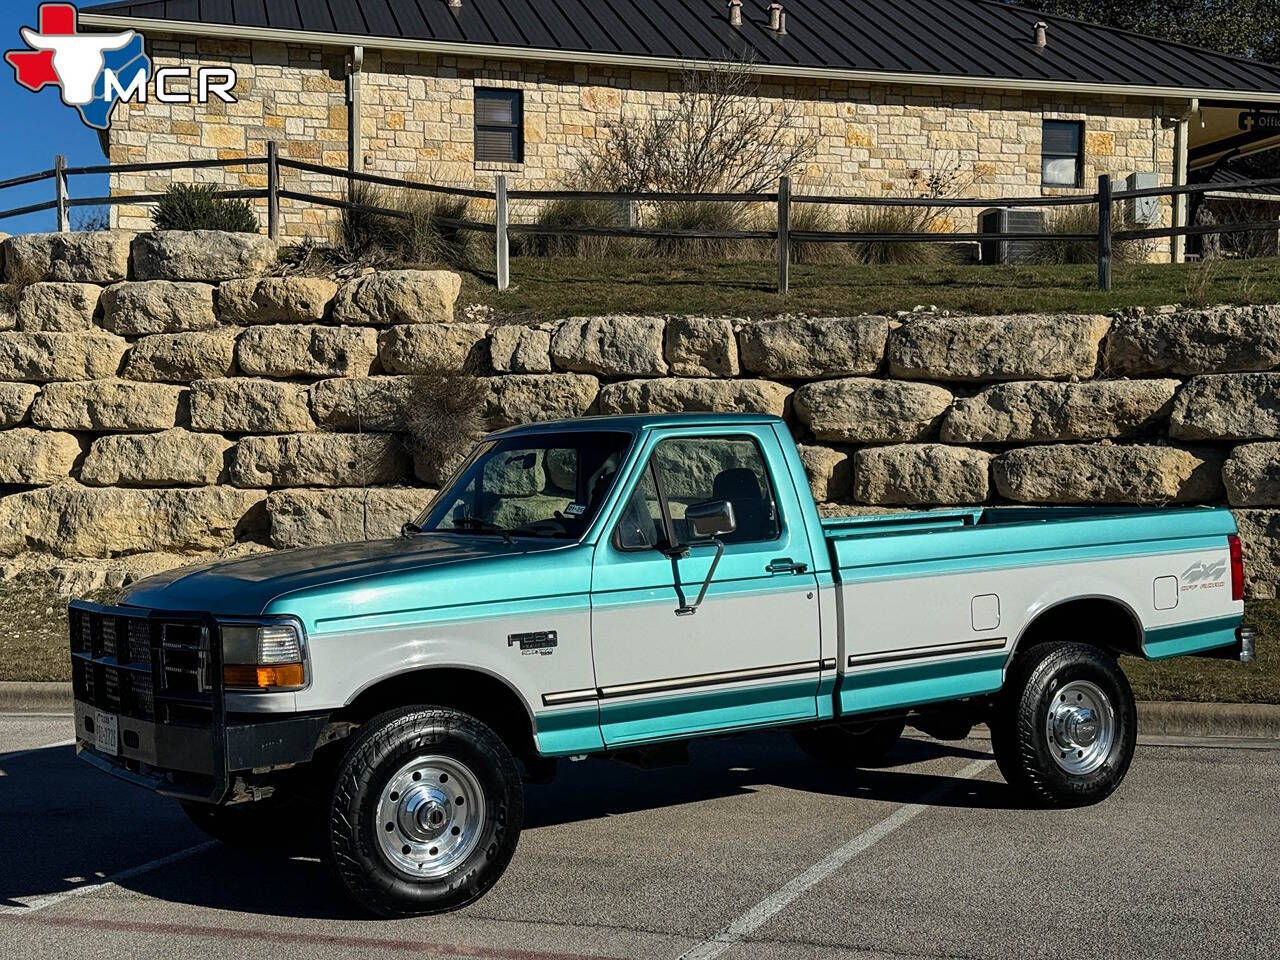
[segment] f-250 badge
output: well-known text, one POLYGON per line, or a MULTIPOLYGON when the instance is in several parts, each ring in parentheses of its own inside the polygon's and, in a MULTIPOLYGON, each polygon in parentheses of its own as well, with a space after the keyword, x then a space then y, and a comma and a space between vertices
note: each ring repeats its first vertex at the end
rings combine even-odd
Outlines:
POLYGON ((1212 562, 1196 561, 1182 575, 1181 579, 1183 592, 1200 589, 1212 589, 1226 586, 1223 578, 1227 568, 1227 561, 1216 561, 1212 562))
POLYGON ((524 655, 550 656, 558 645, 558 636, 555 631, 509 634, 508 641, 509 648, 518 645, 524 655))

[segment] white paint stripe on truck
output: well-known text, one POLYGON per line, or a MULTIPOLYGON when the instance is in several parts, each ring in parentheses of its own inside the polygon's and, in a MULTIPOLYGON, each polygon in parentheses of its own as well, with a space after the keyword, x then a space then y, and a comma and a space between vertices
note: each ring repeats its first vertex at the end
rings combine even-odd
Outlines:
MULTIPOLYGON (((954 784, 948 783, 930 792, 919 802, 901 807, 892 814, 861 833, 744 913, 715 935, 682 954, 679 960, 713 960, 734 945, 743 942, 805 893, 837 872, 851 861, 930 808, 933 802, 953 789, 954 784)), ((994 759, 984 759, 972 762, 952 776, 951 780, 969 780, 977 777, 993 765, 994 759)))

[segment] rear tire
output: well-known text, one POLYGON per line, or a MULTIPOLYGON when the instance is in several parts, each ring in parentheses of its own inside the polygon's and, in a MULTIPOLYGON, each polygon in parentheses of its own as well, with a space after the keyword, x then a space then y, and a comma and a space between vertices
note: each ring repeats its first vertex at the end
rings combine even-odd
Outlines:
POLYGON ((906 721, 902 717, 868 721, 849 721, 793 731, 793 737, 802 750, 814 759, 827 764, 845 766, 873 766, 881 764, 905 731, 906 721))
POLYGON ((1005 780, 1017 791, 1037 805, 1063 807, 1092 805, 1108 798, 1122 782, 1134 757, 1137 728, 1136 706, 1131 687, 1114 658, 1099 648, 1077 643, 1045 643, 1016 657, 995 706, 991 722, 993 751, 1005 780))
POLYGON ((339 766, 329 811, 329 859, 347 893, 365 909, 384 917, 431 914, 457 909, 483 896, 500 878, 514 854, 523 821, 523 790, 520 771, 509 748, 487 725, 464 713, 446 708, 416 707, 389 711, 364 724, 339 766))

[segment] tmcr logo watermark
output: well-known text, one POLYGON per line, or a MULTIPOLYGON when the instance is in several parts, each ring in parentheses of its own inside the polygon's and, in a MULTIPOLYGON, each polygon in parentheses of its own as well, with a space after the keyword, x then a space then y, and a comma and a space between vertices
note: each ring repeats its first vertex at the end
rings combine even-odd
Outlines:
POLYGON ((113 111, 119 102, 147 102, 150 97, 162 103, 208 103, 213 96, 227 103, 237 102, 232 92, 238 79, 234 69, 227 67, 166 67, 152 72, 152 62, 145 52, 144 36, 133 30, 117 33, 80 33, 78 27, 78 12, 74 5, 66 3, 44 3, 38 9, 38 28, 23 27, 20 34, 29 49, 7 51, 4 59, 14 68, 17 82, 34 93, 51 84, 60 88, 64 103, 77 109, 86 125, 99 130, 108 130, 113 111))

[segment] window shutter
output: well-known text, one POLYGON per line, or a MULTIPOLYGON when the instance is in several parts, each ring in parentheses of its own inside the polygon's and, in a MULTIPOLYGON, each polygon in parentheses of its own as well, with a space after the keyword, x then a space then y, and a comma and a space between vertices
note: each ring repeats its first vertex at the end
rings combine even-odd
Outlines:
POLYGON ((1079 155, 1081 134, 1080 125, 1074 122, 1046 121, 1044 125, 1042 153, 1047 156, 1064 156, 1073 157, 1079 155))
POLYGON ((511 125, 515 123, 514 104, 510 96, 495 96, 486 94, 477 96, 476 105, 476 122, 482 124, 511 125))
POLYGON ((505 131, 477 128, 475 135, 475 153, 477 161, 503 163, 515 162, 517 157, 514 132, 509 130, 505 131))
POLYGON ((475 158, 477 162, 500 163, 518 163, 523 161, 522 91, 494 88, 476 88, 474 98, 475 121, 474 142, 475 158))

